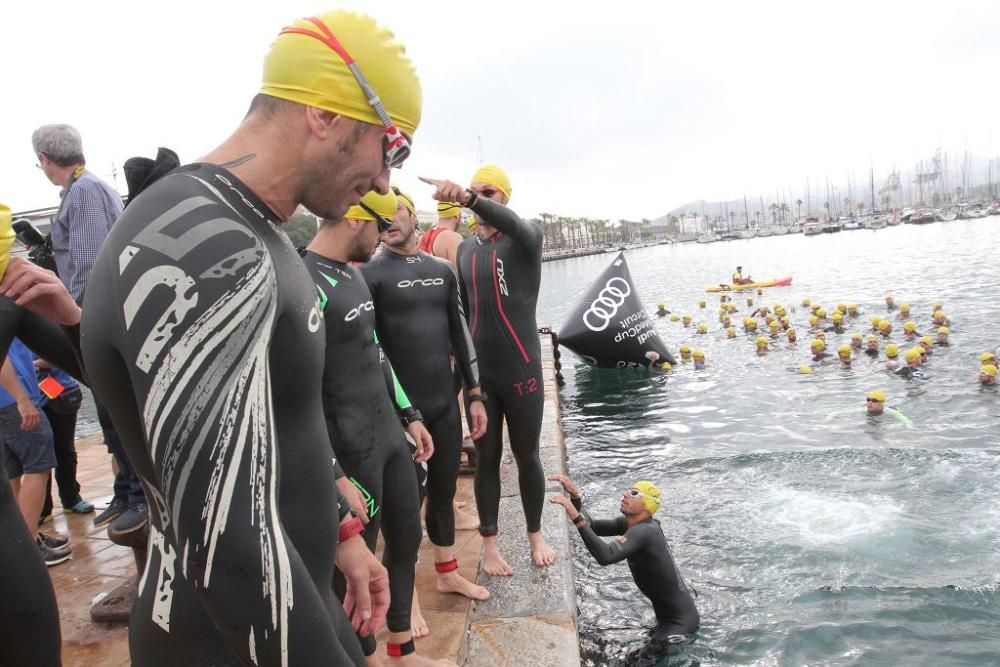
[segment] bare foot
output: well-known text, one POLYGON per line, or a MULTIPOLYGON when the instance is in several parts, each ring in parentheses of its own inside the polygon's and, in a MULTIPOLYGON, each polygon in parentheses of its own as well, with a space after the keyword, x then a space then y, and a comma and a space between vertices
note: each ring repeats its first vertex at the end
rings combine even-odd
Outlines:
POLYGON ((410 627, 412 636, 414 639, 423 637, 429 635, 429 629, 427 623, 422 614, 419 604, 416 589, 414 591, 411 607, 411 622, 410 627))
POLYGON ((532 558, 535 565, 540 567, 552 565, 556 559, 556 555, 554 551, 545 541, 540 531, 536 533, 529 533, 528 536, 531 548, 532 558))
POLYGON ((457 502, 454 508, 455 526, 455 530, 474 530, 479 528, 480 522, 477 515, 469 512, 461 511, 457 502))
POLYGON ((365 657, 366 667, 382 667, 382 662, 374 653, 373 655, 365 657))
POLYGON ((513 570, 502 557, 497 546, 495 540, 484 540, 482 561, 483 567, 483 571, 492 576, 513 576, 513 570))
POLYGON ((455 500, 454 502, 453 500, 453 506, 455 510, 457 510, 463 508, 467 505, 467 502, 463 501, 459 501, 455 500))
POLYGON ((454 571, 437 574, 437 588, 440 593, 455 593, 474 600, 486 600, 491 596, 487 589, 472 582, 461 576, 457 570, 452 570, 454 571))

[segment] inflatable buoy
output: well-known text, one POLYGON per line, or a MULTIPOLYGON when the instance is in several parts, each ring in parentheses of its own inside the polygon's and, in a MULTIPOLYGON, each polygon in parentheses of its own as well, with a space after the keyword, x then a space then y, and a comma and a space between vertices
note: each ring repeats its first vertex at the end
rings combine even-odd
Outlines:
POLYGON ((630 367, 641 366, 657 368, 664 362, 676 364, 655 329, 640 300, 631 278, 626 260, 622 252, 589 288, 560 331, 560 344, 577 354, 584 362, 601 367, 630 367))

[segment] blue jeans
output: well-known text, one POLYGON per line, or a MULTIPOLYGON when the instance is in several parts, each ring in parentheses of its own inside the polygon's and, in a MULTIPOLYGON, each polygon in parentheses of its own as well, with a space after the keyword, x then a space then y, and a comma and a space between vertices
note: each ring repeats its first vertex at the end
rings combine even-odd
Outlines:
POLYGON ((125 499, 129 506, 145 502, 145 495, 141 482, 130 463, 118 433, 114 428, 109 414, 95 395, 94 397, 98 418, 102 428, 105 443, 117 462, 119 471, 114 482, 114 495, 116 499, 125 499))

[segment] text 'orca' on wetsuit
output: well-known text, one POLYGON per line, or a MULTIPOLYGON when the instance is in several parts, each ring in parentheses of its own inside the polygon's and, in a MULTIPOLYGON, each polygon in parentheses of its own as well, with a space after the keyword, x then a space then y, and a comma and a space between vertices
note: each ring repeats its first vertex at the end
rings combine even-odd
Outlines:
POLYGON ((436 546, 454 545, 454 514, 452 503, 455 493, 461 453, 462 427, 457 398, 458 386, 449 360, 452 353, 466 389, 479 387, 478 365, 461 301, 457 277, 448 262, 423 252, 405 255, 385 249, 361 269, 374 298, 376 323, 382 345, 410 398, 423 415, 423 420, 435 443, 435 454, 428 462, 427 494, 428 500, 426 524, 429 537, 436 546))
POLYGON ((364 664, 362 652, 331 586, 339 516, 333 461, 320 402, 321 371, 324 357, 324 328, 313 283, 270 209, 247 187, 225 169, 198 164, 182 167, 157 182, 135 199, 114 226, 96 261, 83 309, 81 341, 95 391, 107 406, 150 500, 149 556, 129 627, 133 665, 253 664, 289 665, 364 664))
POLYGON ((653 634, 663 640, 672 635, 689 635, 699 629, 700 617, 694 602, 674 562, 659 522, 650 518, 629 528, 624 515, 613 519, 594 520, 583 510, 581 499, 573 499, 573 505, 587 518, 587 523, 579 527, 579 532, 589 552, 603 566, 626 560, 638 589, 652 602, 658 624, 653 634), (616 540, 604 542, 599 536, 621 536, 616 540))
POLYGON ((520 490, 528 532, 540 531, 545 481, 538 453, 538 444, 544 402, 539 343, 535 314, 541 269, 542 232, 538 224, 523 221, 507 207, 479 196, 471 208, 487 224, 499 231, 487 241, 476 235, 463 241, 458 249, 458 268, 473 341, 479 359, 482 388, 487 395, 486 408, 488 423, 486 433, 477 441, 476 496, 482 535, 496 535, 500 490, 499 470, 502 453, 502 422, 506 420, 510 443, 518 465, 520 490))
MULTIPOLYGON (((372 295, 360 271, 349 264, 328 259, 312 252, 305 252, 304 259, 318 291, 326 323, 326 349, 322 397, 330 439, 339 463, 346 474, 362 487, 374 512, 365 532, 366 540, 374 552, 380 526, 385 540, 383 561, 389 571, 391 603, 386 622, 391 632, 409 631, 415 562, 422 534, 419 517, 418 483, 410 450, 395 408, 410 404, 397 382, 389 391, 383 369, 387 363, 378 341, 372 295)), ((365 643, 365 653, 374 652, 374 641, 365 643)))

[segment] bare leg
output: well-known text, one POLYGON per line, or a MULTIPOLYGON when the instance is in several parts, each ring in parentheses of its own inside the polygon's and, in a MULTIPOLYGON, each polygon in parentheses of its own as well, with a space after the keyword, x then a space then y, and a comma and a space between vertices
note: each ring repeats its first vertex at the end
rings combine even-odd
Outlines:
MULTIPOLYGON (((447 572, 437 572, 437 590, 442 593, 455 593, 476 600, 487 600, 490 595, 487 589, 464 578, 457 569, 447 572)), ((434 545, 434 555, 436 563, 444 563, 452 560, 453 556, 452 547, 441 547, 434 545)))
POLYGON ((16 480, 11 480, 11 485, 17 497, 20 509, 32 538, 37 538, 38 530, 38 518, 41 513, 47 491, 47 481, 51 471, 26 473, 16 480))
POLYGON ((483 570, 488 574, 494 576, 513 576, 513 570, 500 554, 497 543, 497 535, 483 536, 483 570))
POLYGON ((414 638, 420 638, 429 635, 429 629, 426 621, 422 614, 419 603, 416 587, 414 587, 411 609, 411 633, 414 638))
MULTIPOLYGON (((386 663, 390 665, 397 665, 409 667, 456 667, 454 663, 444 660, 437 660, 426 657, 415 652, 408 655, 399 657, 394 657, 390 656, 386 663)), ((389 632, 387 641, 391 644, 403 644, 407 642, 411 639, 411 632, 389 632)))
POLYGON ((528 538, 530 545, 533 561, 536 566, 548 566, 553 564, 556 559, 556 555, 554 551, 545 541, 542 535, 541 531, 533 533, 528 533, 528 538))

